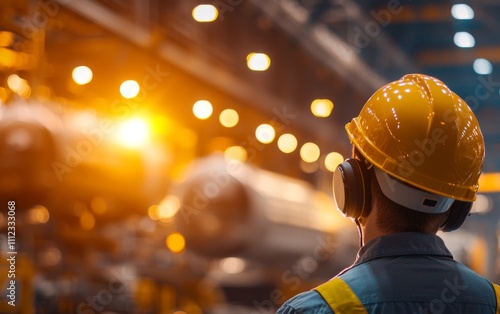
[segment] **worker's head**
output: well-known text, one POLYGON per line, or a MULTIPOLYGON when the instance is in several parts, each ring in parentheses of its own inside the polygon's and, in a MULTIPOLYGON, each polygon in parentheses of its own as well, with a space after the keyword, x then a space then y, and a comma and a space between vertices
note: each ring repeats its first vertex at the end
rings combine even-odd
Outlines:
POLYGON ((472 111, 462 99, 454 93, 442 82, 429 76, 418 74, 409 74, 394 82, 387 84, 374 93, 362 109, 359 115, 346 125, 347 134, 355 149, 354 158, 347 160, 338 167, 334 174, 334 192, 338 207, 348 216, 356 219, 368 216, 372 207, 377 205, 380 226, 387 232, 413 231, 434 232, 440 227, 445 231, 450 231, 459 227, 467 216, 478 189, 478 181, 484 158, 484 141, 477 121, 472 111))

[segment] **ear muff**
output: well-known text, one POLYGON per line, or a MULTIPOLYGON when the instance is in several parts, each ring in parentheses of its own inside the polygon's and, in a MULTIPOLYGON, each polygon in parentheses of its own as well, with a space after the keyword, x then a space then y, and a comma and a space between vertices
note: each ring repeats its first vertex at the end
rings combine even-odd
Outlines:
POLYGON ((447 219, 440 228, 442 231, 447 232, 453 231, 457 229, 462 225, 469 214, 473 203, 464 201, 455 200, 449 209, 450 213, 447 219))
POLYGON ((333 175, 333 192, 335 201, 339 210, 347 217, 355 219, 368 216, 371 208, 371 201, 370 180, 368 171, 364 163, 356 159, 349 158, 339 165, 338 165, 333 175))

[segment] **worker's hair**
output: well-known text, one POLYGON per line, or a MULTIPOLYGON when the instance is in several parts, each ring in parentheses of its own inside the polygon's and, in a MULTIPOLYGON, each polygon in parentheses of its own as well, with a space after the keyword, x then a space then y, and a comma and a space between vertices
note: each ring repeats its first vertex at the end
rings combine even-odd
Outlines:
MULTIPOLYGON (((407 208, 392 201, 384 195, 377 181, 373 166, 369 171, 371 186, 372 209, 375 205, 377 209, 376 223, 383 232, 390 233, 413 232, 418 232, 435 234, 447 219, 449 215, 449 211, 438 214, 432 214, 420 212, 407 208)), ((354 156, 364 162, 365 158, 361 155, 357 149, 354 149, 354 156)))

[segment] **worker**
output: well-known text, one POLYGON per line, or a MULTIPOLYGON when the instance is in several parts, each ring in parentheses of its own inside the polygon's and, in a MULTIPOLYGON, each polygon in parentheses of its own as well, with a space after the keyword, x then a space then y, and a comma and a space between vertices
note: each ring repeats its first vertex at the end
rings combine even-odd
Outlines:
POLYGON ((475 115, 463 100, 438 79, 423 74, 409 74, 382 87, 371 96, 355 119, 346 125, 347 134, 353 146, 353 155, 338 166, 333 175, 333 192, 337 207, 357 224, 360 236, 360 248, 353 264, 330 280, 310 291, 304 292, 286 301, 276 313, 283 314, 308 313, 416 313, 499 313, 500 288, 454 259, 441 238, 436 235, 439 230, 446 232, 459 228, 469 214, 478 189, 478 182, 484 158, 484 140, 475 115))

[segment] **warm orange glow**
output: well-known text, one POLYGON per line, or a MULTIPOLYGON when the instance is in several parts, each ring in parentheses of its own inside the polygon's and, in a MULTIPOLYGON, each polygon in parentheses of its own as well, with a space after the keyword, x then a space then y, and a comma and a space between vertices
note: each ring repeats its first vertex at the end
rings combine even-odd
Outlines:
POLYGON ((174 253, 181 253, 185 248, 185 239, 182 234, 178 233, 171 233, 166 239, 166 245, 168 249, 174 253))
POLYGON ((37 205, 30 209, 28 213, 28 220, 33 224, 41 224, 46 223, 49 219, 50 215, 48 209, 45 207, 41 205, 37 205))
POLYGON ((479 188, 478 192, 482 193, 489 192, 499 192, 500 190, 500 172, 495 172, 493 173, 482 173, 482 174, 479 179, 479 188))
POLYGON ((85 211, 81 214, 80 219, 80 226, 85 230, 90 230, 94 228, 95 224, 95 219, 93 215, 90 211, 85 211))
POLYGON ((91 201, 90 205, 93 212, 100 215, 104 214, 107 212, 108 208, 106 200, 100 197, 94 197, 91 201))
POLYGON ((4 66, 5 67, 14 67, 16 64, 18 59, 17 58, 17 53, 14 51, 10 49, 6 48, 0 48, 0 65, 4 66))
POLYGON ((7 101, 8 95, 8 90, 5 88, 4 87, 0 87, 0 104, 5 103, 7 101))
POLYGON ((173 195, 169 195, 156 207, 157 215, 158 219, 164 222, 170 221, 175 215, 178 211, 181 205, 178 197, 173 195))
POLYGON ((158 215, 158 205, 153 205, 148 208, 148 216, 153 220, 158 220, 160 219, 158 215))
POLYGON ((31 89, 27 81, 16 74, 13 74, 8 76, 7 81, 7 85, 11 90, 19 95, 24 98, 28 98, 31 94, 31 89))
POLYGON ((117 131, 116 136, 117 141, 126 146, 132 148, 138 148, 145 145, 148 141, 150 132, 148 123, 144 119, 136 117, 125 121, 120 124, 117 131))
POLYGON ((12 32, 4 31, 0 31, 0 47, 7 47, 11 45, 14 41, 14 35, 12 32))

